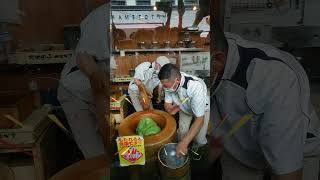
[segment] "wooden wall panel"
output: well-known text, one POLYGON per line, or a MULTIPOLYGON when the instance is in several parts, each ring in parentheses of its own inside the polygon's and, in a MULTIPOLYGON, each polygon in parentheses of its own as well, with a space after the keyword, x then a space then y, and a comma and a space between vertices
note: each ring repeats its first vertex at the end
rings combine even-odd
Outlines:
POLYGON ((29 90, 29 83, 33 80, 36 82, 39 90, 43 90, 45 91, 49 89, 56 89, 58 86, 58 80, 60 77, 60 73, 63 67, 63 64, 50 64, 48 65, 43 65, 32 68, 26 68, 7 65, 0 65, 3 67, 0 69, 0 84, 1 82, 0 88, 0 92, 23 91, 29 90), (7 69, 5 72, 1 72, 2 69, 7 69))
MULTIPOLYGON (((156 58, 160 56, 162 56, 165 54, 145 54, 147 55, 140 54, 142 55, 122 56, 122 57, 118 55, 115 58, 117 64, 117 68, 116 73, 115 71, 116 76, 120 76, 129 75, 129 70, 131 69, 135 69, 136 66, 143 62, 151 62, 155 61, 156 58)), ((164 55, 167 56, 169 58, 175 58, 178 65, 179 65, 178 57, 178 53, 177 55, 164 55)))
POLYGON ((104 4, 105 3, 109 2, 111 0, 91 0, 91 5, 93 8, 94 9, 104 4))
POLYGON ((26 1, 20 1, 20 5, 21 9, 25 14, 25 16, 22 16, 22 25, 13 25, 9 27, 10 31, 13 33, 15 41, 21 41, 25 45, 30 45, 42 43, 63 43, 63 29, 64 25, 69 24, 79 24, 85 16, 85 9, 83 0, 53 0, 30 0, 26 1))

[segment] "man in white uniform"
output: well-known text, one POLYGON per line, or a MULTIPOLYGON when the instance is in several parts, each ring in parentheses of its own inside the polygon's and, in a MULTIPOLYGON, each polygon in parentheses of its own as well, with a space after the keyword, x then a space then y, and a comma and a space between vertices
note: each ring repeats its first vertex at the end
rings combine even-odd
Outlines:
MULTIPOLYGON (((214 127, 225 114, 228 118, 213 135, 225 135, 238 120, 245 115, 252 115, 252 119, 235 132, 233 136, 221 139, 225 150, 222 154, 221 161, 223 173, 223 180, 236 180, 240 179, 251 180, 263 180, 263 176, 266 171, 270 171, 274 179, 281 180, 318 180, 319 171, 320 129, 319 120, 310 101, 309 82, 307 76, 302 67, 292 55, 268 45, 247 41, 236 35, 223 33, 216 22, 212 29, 213 33, 214 61, 212 69, 218 74, 218 81, 215 82, 213 90, 211 117, 214 127)), ((216 154, 216 149, 212 146, 212 154, 216 154)))
MULTIPOLYGON (((131 99, 133 105, 136 111, 141 111, 149 108, 149 107, 145 107, 145 104, 140 97, 140 94, 138 86, 144 86, 144 87, 147 91, 148 96, 152 99, 154 89, 158 86, 158 100, 157 98, 158 103, 161 101, 160 98, 162 91, 162 87, 158 78, 158 74, 160 70, 160 68, 166 64, 170 63, 169 59, 167 57, 163 56, 159 56, 155 61, 151 63, 149 62, 144 62, 138 65, 135 69, 134 79, 130 82, 128 90, 129 95, 131 99)), ((150 103, 150 107, 151 109, 152 107, 152 103, 150 103)))
POLYGON ((61 75, 60 85, 58 89, 58 98, 62 106, 71 129, 77 144, 86 158, 90 158, 105 153, 104 146, 106 147, 107 139, 109 130, 105 121, 105 111, 108 107, 109 103, 108 98, 108 82, 110 81, 109 74, 110 57, 109 30, 110 2, 99 7, 89 14, 81 23, 81 36, 72 59, 65 65, 61 75))
POLYGON ((206 132, 208 127, 210 107, 209 102, 209 97, 207 93, 207 87, 203 80, 194 76, 181 72, 179 70, 175 65, 171 64, 167 64, 161 68, 159 74, 159 78, 164 88, 165 94, 165 110, 173 115, 179 112, 178 144, 176 150, 178 156, 185 154, 187 154, 189 145, 193 140, 193 147, 198 148, 202 147, 207 144, 206 132))

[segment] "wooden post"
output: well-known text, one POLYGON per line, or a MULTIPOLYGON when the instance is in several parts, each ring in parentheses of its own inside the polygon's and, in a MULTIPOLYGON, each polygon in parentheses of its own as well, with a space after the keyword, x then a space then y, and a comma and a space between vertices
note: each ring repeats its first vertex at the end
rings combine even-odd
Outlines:
POLYGON ((87 16, 91 11, 92 10, 91 5, 91 0, 83 0, 84 2, 85 15, 87 16))
POLYGON ((219 18, 220 26, 223 30, 224 28, 224 21, 225 5, 225 0, 221 1, 222 0, 211 0, 210 7, 211 11, 210 16, 213 17, 213 18, 210 18, 210 22, 211 26, 214 24, 214 17, 215 18, 219 18))

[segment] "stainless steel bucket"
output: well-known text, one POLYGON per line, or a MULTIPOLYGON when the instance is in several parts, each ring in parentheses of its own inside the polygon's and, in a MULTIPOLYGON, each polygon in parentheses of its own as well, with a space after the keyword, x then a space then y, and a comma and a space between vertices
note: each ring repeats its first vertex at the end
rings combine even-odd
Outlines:
POLYGON ((176 143, 170 143, 161 147, 159 151, 158 152, 159 165, 160 173, 162 180, 191 180, 190 167, 190 159, 188 155, 182 156, 179 158, 176 157, 176 143))

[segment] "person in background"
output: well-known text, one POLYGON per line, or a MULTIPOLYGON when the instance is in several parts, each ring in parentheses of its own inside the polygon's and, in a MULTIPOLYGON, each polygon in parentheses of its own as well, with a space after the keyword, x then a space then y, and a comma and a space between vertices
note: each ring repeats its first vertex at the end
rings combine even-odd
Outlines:
POLYGON ((192 26, 188 28, 197 28, 199 24, 202 20, 205 17, 210 15, 210 0, 199 0, 199 10, 197 11, 195 19, 192 26))
POLYGON ((224 33, 220 27, 219 17, 215 16, 211 24, 213 53, 214 60, 211 68, 216 79, 213 83, 211 106, 211 119, 214 126, 213 139, 210 156, 213 161, 220 156, 223 174, 223 180, 236 180, 240 179, 251 180, 263 180, 265 172, 271 172, 272 179, 281 180, 318 180, 319 172, 320 137, 320 123, 310 100, 309 82, 306 73, 294 56, 269 45, 245 40, 236 34, 224 33), (252 117, 230 137, 224 137, 234 124, 247 115, 252 117), (223 124, 217 129, 217 125, 223 117, 227 117, 223 124), (223 145, 225 151, 221 151, 219 144, 223 145))
POLYGON ((161 100, 162 88, 162 87, 158 78, 158 74, 160 70, 160 68, 166 64, 170 63, 169 59, 167 57, 163 56, 159 56, 155 61, 151 63, 149 62, 144 62, 138 65, 135 69, 135 73, 133 79, 130 83, 129 85, 128 92, 134 107, 137 112, 140 111, 146 110, 153 107, 151 102, 149 107, 147 103, 145 103, 146 99, 142 99, 141 92, 140 90, 139 92, 139 87, 146 90, 146 92, 150 99, 153 97, 153 92, 156 87, 158 87, 158 96, 157 101, 159 104, 161 100))
POLYGON ((207 143, 206 133, 207 133, 210 111, 209 97, 207 93, 207 87, 203 80, 194 76, 181 72, 179 70, 174 64, 168 64, 162 67, 158 75, 165 92, 165 110, 172 115, 173 115, 179 112, 179 127, 177 131, 178 135, 178 142, 176 150, 177 156, 179 156, 187 154, 189 144, 193 141, 192 149, 195 151, 199 151, 199 148, 204 148, 207 143))
POLYGON ((108 141, 109 127, 105 117, 106 111, 109 107, 109 98, 108 94, 109 90, 108 83, 110 81, 110 44, 109 25, 108 21, 110 18, 110 3, 106 3, 91 12, 81 23, 81 36, 71 60, 65 65, 61 74, 60 84, 58 88, 58 97, 66 116, 68 122, 70 126, 76 142, 86 159, 94 157, 103 154, 108 153, 108 141))

